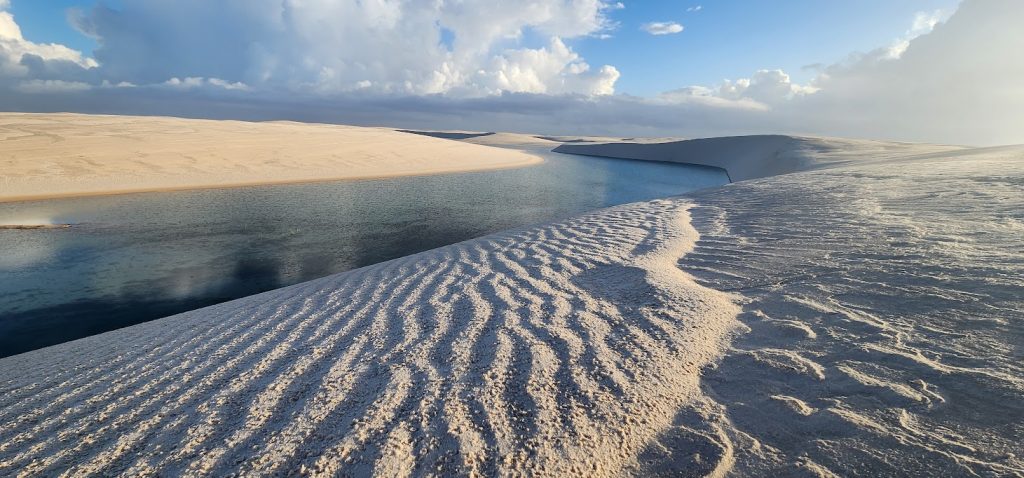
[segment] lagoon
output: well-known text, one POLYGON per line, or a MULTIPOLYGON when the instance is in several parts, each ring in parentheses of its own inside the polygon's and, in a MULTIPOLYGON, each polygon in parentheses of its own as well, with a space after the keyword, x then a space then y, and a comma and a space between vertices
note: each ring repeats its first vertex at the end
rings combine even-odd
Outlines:
POLYGON ((728 183, 724 170, 695 166, 542 153, 544 164, 516 169, 414 177, 116 195, 0 204, 0 224, 38 223, 73 224, 69 229, 0 229, 0 357, 7 356, 341 272, 507 229, 563 218, 602 207, 669 196, 728 183))

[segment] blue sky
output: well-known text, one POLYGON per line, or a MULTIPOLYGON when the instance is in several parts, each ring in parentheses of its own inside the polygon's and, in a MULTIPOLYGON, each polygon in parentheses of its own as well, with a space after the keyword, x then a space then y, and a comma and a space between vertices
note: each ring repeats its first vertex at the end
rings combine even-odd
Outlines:
MULTIPOLYGON (((613 65, 622 73, 615 91, 640 96, 650 96, 684 86, 713 84, 725 79, 745 78, 758 69, 783 69, 798 83, 809 82, 817 73, 808 66, 834 64, 853 52, 866 52, 893 42, 907 31, 917 13, 938 11, 953 12, 960 0, 863 0, 844 2, 824 2, 812 0, 764 1, 733 0, 682 1, 678 0, 646 1, 624 2, 625 8, 612 10, 608 15, 617 25, 606 39, 589 36, 566 41, 592 65, 613 65), (654 36, 640 29, 643 24, 654 21, 679 23, 685 30, 677 34, 654 36)), ((96 41, 79 32, 68 22, 66 13, 70 8, 87 9, 96 4, 96 0, 11 0, 11 6, 25 37, 31 41, 60 43, 91 55, 96 41)), ((104 0, 103 4, 118 9, 120 1, 104 0)), ((541 43, 540 39, 528 38, 526 43, 541 43)))
POLYGON ((15 15, 24 36, 29 40, 37 42, 60 43, 91 55, 96 42, 74 29, 67 19, 67 10, 73 8, 89 8, 96 2, 84 0, 13 0, 11 4, 11 12, 15 15))
POLYGON ((0 109, 24 111, 67 111, 150 114, 249 119, 282 119, 405 127, 576 134, 685 137, 767 133, 809 134, 969 144, 1024 143, 1024 27, 1024 0, 859 0, 853 1, 667 0, 585 0, 101 0, 0 0, 0 109))
POLYGON ((939 10, 954 11, 959 0, 873 0, 839 1, 802 0, 770 1, 715 0, 692 2, 670 0, 631 2, 611 16, 621 24, 609 40, 585 39, 577 49, 593 64, 613 64, 623 73, 616 90, 645 97, 686 85, 712 84, 722 80, 742 78, 759 69, 782 69, 802 84, 814 76, 814 71, 804 69, 807 65, 836 63, 854 51, 866 52, 893 42, 909 29, 916 13, 939 10), (640 25, 653 21, 674 21, 685 27, 684 31, 674 35, 653 36, 640 30, 640 25), (697 6, 702 8, 698 11, 686 11, 697 6))

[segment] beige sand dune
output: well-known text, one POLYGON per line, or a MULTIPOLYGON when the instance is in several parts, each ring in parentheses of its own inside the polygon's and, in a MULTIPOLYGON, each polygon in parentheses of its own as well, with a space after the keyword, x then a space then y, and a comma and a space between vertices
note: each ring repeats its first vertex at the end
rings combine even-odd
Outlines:
POLYGON ((213 121, 158 117, 1 113, 0 118, 0 201, 145 191, 430 174, 518 167, 537 163, 542 160, 525 152, 487 147, 398 132, 391 129, 283 122, 213 121))

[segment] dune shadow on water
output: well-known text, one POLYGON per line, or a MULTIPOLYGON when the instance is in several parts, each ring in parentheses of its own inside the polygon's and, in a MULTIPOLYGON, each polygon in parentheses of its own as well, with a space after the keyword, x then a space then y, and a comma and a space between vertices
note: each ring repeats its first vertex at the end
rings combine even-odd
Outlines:
POLYGON ((170 286, 161 287, 148 281, 139 290, 112 297, 72 301, 51 306, 0 314, 0 358, 153 320, 255 294, 284 286, 280 279, 280 264, 272 259, 264 258, 254 259, 245 255, 235 257, 235 265, 220 284, 208 290, 183 296, 174 292, 170 286), (103 320, 93 320, 100 316, 103 320))
MULTIPOLYGON (((282 246, 272 241, 256 247, 251 246, 234 254, 230 262, 234 264, 220 281, 211 287, 183 294, 165 280, 153 280, 135 284, 125 293, 101 298, 71 301, 54 305, 10 312, 0 312, 0 357, 5 357, 213 305, 329 275, 338 272, 329 259, 313 256, 301 258, 298 270, 286 277, 287 266, 274 256, 260 250, 282 246)), ((346 269, 363 267, 449 244, 453 242, 478 236, 484 232, 470 224, 444 224, 440 222, 410 221, 406 224, 397 224, 393 230, 374 232, 368 231, 350 238, 349 246, 353 252, 346 269)))
POLYGON ((492 132, 474 133, 444 132, 440 131, 404 130, 396 130, 400 132, 428 136, 437 138, 457 140, 462 140, 493 135, 496 134, 492 132))

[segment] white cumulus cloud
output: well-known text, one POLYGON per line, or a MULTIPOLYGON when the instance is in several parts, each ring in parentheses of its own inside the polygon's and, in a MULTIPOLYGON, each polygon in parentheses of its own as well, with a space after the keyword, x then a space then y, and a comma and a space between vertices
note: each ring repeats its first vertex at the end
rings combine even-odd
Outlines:
POLYGON ((763 69, 756 72, 748 78, 733 80, 725 80, 718 85, 711 87, 697 85, 666 92, 658 97, 663 100, 673 102, 700 102, 705 104, 736 108, 746 108, 760 110, 767 110, 774 106, 797 97, 813 94, 819 90, 815 86, 795 84, 788 74, 780 69, 763 69))
POLYGON ((650 22, 642 25, 641 29, 652 35, 664 35, 680 33, 684 30, 683 26, 674 22, 650 22))
POLYGON ((95 53, 105 78, 112 82, 126 81, 141 85, 162 83, 169 78, 220 78, 225 88, 335 94, 356 90, 383 95, 494 94, 505 92, 555 92, 599 94, 612 93, 617 72, 610 66, 591 68, 565 42, 570 39, 606 35, 614 26, 606 14, 622 5, 602 0, 527 0, 505 3, 482 0, 443 1, 397 0, 350 1, 340 0, 123 0, 117 9, 100 5, 73 15, 75 26, 101 42, 95 53))
MULTIPOLYGON (((249 89, 248 85, 240 82, 231 82, 218 78, 188 77, 183 78, 173 77, 162 83, 163 86, 184 90, 194 89, 206 87, 214 87, 229 90, 239 90, 244 91, 249 89)), ((127 82, 122 82, 117 85, 127 85, 134 86, 134 84, 127 82)))
POLYGON ((942 9, 929 12, 920 12, 916 13, 911 26, 904 35, 892 43, 885 52, 886 59, 895 59, 900 57, 906 50, 909 46, 912 40, 922 35, 929 33, 938 25, 948 19, 951 13, 942 9))
POLYGON ((494 58, 489 68, 480 72, 479 78, 474 79, 473 84, 480 85, 487 89, 486 93, 499 93, 503 91, 549 94, 579 93, 591 95, 605 95, 613 93, 615 83, 619 77, 619 72, 614 67, 605 66, 595 71, 556 36, 546 48, 512 50, 494 58))
POLYGON ((6 10, 10 6, 9 2, 0 2, 0 77, 25 77, 30 75, 31 67, 23 63, 26 57, 45 63, 50 62, 66 63, 77 68, 88 69, 96 68, 98 64, 94 59, 86 57, 80 52, 59 44, 47 43, 37 43, 26 40, 23 36, 21 30, 12 13, 6 10))

